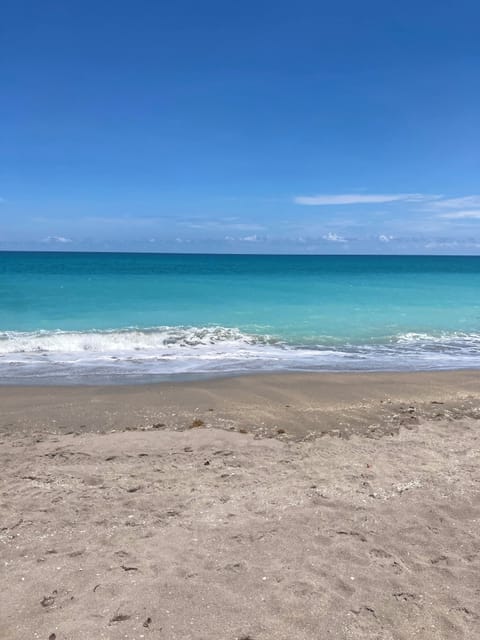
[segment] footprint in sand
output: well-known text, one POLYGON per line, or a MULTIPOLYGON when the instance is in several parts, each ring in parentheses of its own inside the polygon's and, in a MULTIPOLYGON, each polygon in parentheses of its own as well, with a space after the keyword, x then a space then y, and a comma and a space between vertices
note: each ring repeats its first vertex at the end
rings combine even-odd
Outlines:
MULTIPOLYGON (((381 626, 375 611, 371 606, 362 606, 350 610, 355 616, 355 630, 360 631, 367 633, 378 631, 381 626)), ((374 639, 370 634, 368 637, 374 639)))
POLYGON ((396 592, 392 595, 398 602, 402 602, 414 605, 420 608, 421 606, 421 596, 417 594, 409 592, 396 592))
POLYGON ((386 551, 382 549, 378 548, 374 548, 369 551, 369 555, 375 560, 376 560, 378 565, 383 568, 389 568, 397 575, 403 572, 404 570, 400 563, 396 560, 395 560, 393 555, 386 551))

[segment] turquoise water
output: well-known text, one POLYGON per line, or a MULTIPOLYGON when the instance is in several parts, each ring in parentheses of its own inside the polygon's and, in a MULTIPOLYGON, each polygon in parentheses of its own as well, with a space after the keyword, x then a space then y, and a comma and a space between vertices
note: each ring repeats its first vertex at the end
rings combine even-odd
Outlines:
POLYGON ((0 253, 0 382, 123 382, 265 370, 352 370, 454 368, 478 366, 480 351, 480 257, 304 256, 261 256, 83 253, 0 253))

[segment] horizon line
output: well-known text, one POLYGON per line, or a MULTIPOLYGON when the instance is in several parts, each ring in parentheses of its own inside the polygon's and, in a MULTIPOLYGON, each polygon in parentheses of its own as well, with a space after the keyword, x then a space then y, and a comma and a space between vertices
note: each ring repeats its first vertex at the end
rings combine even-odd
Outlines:
POLYGON ((96 254, 159 255, 196 256, 242 256, 249 257, 253 256, 268 257, 344 257, 342 258, 354 257, 426 257, 424 258, 443 257, 480 258, 480 253, 472 254, 465 253, 461 254, 455 253, 342 253, 263 253, 251 252, 247 253, 235 252, 204 252, 198 251, 185 252, 163 251, 137 251, 115 250, 88 250, 36 249, 0 249, 0 254, 30 253, 41 254, 96 254))

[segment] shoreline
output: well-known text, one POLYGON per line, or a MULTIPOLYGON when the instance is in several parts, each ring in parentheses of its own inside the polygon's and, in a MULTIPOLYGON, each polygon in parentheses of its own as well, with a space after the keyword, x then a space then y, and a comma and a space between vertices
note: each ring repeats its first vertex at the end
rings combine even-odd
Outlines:
MULTIPOLYGON (((381 375, 392 376, 397 374, 414 375, 424 374, 428 375, 464 373, 480 373, 480 363, 477 368, 471 365, 459 366, 439 366, 434 368, 410 367, 401 368, 343 369, 300 369, 290 368, 273 370, 267 369, 231 371, 193 372, 157 374, 144 374, 136 376, 135 374, 123 374, 109 377, 107 381, 74 381, 61 382, 57 377, 44 377, 45 382, 18 381, 6 382, 4 378, 0 377, 0 388, 27 388, 31 389, 66 388, 107 388, 152 387, 163 385, 192 384, 225 380, 256 377, 260 378, 278 376, 320 376, 381 375)), ((90 380, 95 380, 97 376, 91 376, 90 380)), ((88 376, 84 376, 85 380, 89 380, 88 376)), ((99 375, 96 379, 103 380, 99 375)))
POLYGON ((189 381, 131 385, 0 386, 0 404, 2 408, 0 431, 6 433, 17 430, 35 432, 45 430, 63 433, 99 432, 128 429, 188 429, 194 420, 201 420, 204 426, 227 429, 244 429, 260 435, 278 435, 277 430, 285 431, 282 435, 298 439, 324 434, 332 431, 344 436, 365 432, 371 426, 380 434, 397 432, 398 428, 416 420, 449 417, 476 416, 480 402, 480 369, 426 372, 402 372, 294 373, 256 374, 189 381))

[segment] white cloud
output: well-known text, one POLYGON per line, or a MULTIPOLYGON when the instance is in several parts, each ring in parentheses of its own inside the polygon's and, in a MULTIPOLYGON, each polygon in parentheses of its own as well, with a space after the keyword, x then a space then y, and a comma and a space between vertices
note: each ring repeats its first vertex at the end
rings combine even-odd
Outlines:
POLYGON ((473 207, 480 207, 480 195, 472 195, 468 196, 454 198, 450 198, 438 200, 433 203, 434 208, 438 209, 448 208, 459 209, 463 209, 473 207))
POLYGON ((326 235, 322 236, 323 239, 329 241, 329 242, 346 243, 347 241, 345 238, 335 233, 330 232, 326 235))
POLYGON ((441 214, 437 217, 447 219, 480 219, 480 209, 473 210, 465 210, 455 211, 441 214))
POLYGON ((42 240, 42 242, 47 243, 55 244, 57 243, 61 244, 70 243, 73 241, 71 239, 66 237, 60 236, 49 236, 42 240))
POLYGON ((390 235, 385 235, 383 234, 378 236, 379 241, 384 243, 388 243, 394 239, 394 236, 390 235))
POLYGON ((432 240, 424 245, 425 248, 430 249, 476 249, 480 248, 480 243, 473 240, 448 241, 436 240, 432 240))
POLYGON ((434 241, 436 240, 428 242, 423 246, 428 249, 447 248, 445 249, 453 248, 457 248, 460 244, 456 241, 434 241))
POLYGON ((254 234, 250 236, 246 236, 239 239, 245 242, 257 242, 259 239, 256 234, 254 234))
POLYGON ((246 231, 253 230, 261 231, 265 230, 266 227, 262 225, 256 224, 250 224, 248 223, 244 224, 238 223, 234 223, 236 224, 227 224, 223 226, 230 229, 238 230, 242 230, 246 231))
POLYGON ((222 230, 245 231, 261 231, 265 230, 265 226, 254 223, 239 223, 225 222, 222 220, 213 220, 205 220, 182 222, 179 224, 190 229, 222 230))
POLYGON ((297 196, 293 199, 296 204, 313 206, 334 205, 372 204, 379 203, 384 203, 398 201, 422 201, 430 198, 434 198, 437 196, 427 196, 420 194, 321 194, 312 196, 297 196))

